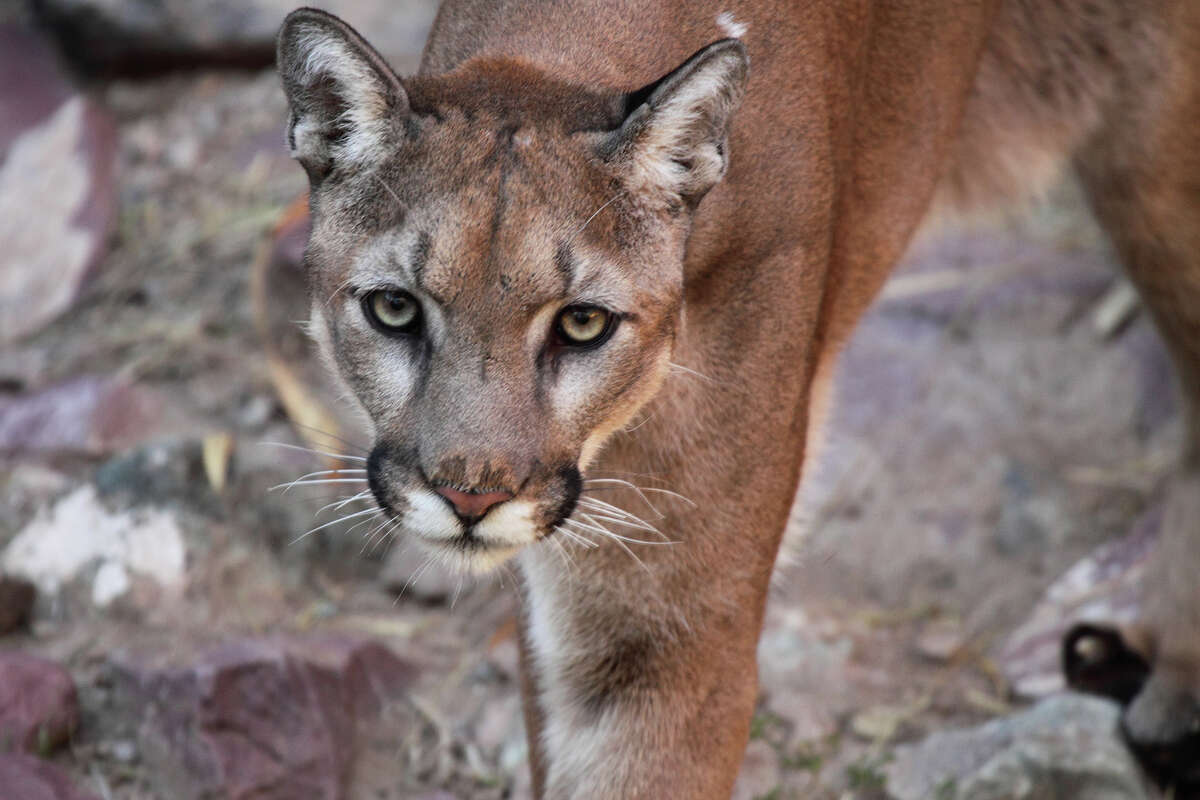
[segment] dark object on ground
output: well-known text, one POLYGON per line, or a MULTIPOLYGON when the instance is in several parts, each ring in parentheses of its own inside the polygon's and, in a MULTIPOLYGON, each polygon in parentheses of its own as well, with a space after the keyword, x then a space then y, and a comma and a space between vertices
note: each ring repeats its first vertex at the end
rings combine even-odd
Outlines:
POLYGON ((1077 691, 1102 696, 1126 705, 1140 692, 1150 673, 1150 667, 1143 657, 1128 647, 1119 633, 1112 629, 1089 624, 1080 624, 1071 629, 1063 639, 1063 670, 1069 686, 1077 691))
MULTIPOLYGON (((1109 698, 1127 707, 1142 693, 1151 677, 1150 667, 1143 657, 1128 646, 1117 629, 1080 623, 1065 636, 1063 644, 1063 669, 1069 685, 1076 690, 1109 698)), ((1190 730, 1170 741, 1149 743, 1140 741, 1123 725, 1122 730, 1127 742, 1148 772, 1162 786, 1173 790, 1173 797, 1183 800, 1200 798, 1200 716, 1190 730)), ((1189 696, 1158 692, 1159 701, 1172 704, 1195 703, 1189 696)), ((1140 702, 1154 702, 1153 693, 1140 702)))
POLYGON ((8 633, 27 624, 36 595, 36 590, 33 584, 25 580, 10 576, 0 575, 0 635, 8 633))

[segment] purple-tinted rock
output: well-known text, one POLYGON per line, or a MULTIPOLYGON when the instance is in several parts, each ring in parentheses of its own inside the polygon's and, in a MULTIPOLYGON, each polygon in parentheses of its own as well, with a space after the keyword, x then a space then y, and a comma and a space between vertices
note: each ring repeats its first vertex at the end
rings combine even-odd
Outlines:
POLYGON ((95 800, 95 796, 77 789, 72 781, 59 767, 29 755, 12 753, 0 753, 0 800, 95 800))
POLYGON ((0 752, 13 750, 46 753, 66 742, 77 726, 79 719, 78 699, 74 683, 65 669, 55 663, 23 653, 0 653, 0 752))
POLYGON ((146 389, 109 377, 83 376, 25 394, 0 397, 0 452, 58 452, 100 454, 127 447, 147 434, 158 417, 160 406, 157 396, 146 389))
POLYGON ((70 306, 101 254, 115 214, 112 171, 115 151, 115 126, 103 110, 73 90, 56 69, 52 55, 40 41, 15 25, 0 26, 0 248, 5 256, 0 262, 0 342, 9 341, 33 332, 70 306))
POLYGON ((344 797, 354 759, 357 727, 402 695, 416 675, 414 669, 381 644, 336 636, 256 640, 228 644, 203 654, 185 666, 127 662, 117 668, 125 688, 144 716, 140 749, 161 794, 178 799, 215 797, 262 800, 335 800, 344 797))

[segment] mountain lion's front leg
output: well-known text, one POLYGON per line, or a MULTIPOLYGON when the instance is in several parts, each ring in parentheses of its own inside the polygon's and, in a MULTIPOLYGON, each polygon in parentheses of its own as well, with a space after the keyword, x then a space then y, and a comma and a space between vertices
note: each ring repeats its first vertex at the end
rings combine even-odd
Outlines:
POLYGON ((725 575, 708 575, 694 564, 670 564, 671 557, 686 562, 696 558, 680 544, 670 558, 646 556, 649 546, 636 549, 645 569, 620 550, 610 554, 574 552, 575 566, 566 565, 553 551, 543 547, 525 555, 522 565, 525 576, 522 635, 526 711, 536 795, 547 800, 599 798, 728 798, 742 760, 757 691, 755 649, 768 578, 764 572, 732 591, 725 575))

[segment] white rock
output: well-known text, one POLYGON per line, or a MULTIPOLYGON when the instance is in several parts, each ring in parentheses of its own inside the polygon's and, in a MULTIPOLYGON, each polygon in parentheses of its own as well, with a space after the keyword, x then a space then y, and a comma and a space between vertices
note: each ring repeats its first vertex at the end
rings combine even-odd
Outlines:
POLYGON ((98 561, 104 561, 93 585, 93 599, 101 606, 128 589, 129 571, 148 577, 168 588, 178 587, 183 581, 186 558, 183 536, 173 516, 164 511, 143 509, 113 513, 101 504, 93 487, 87 484, 64 497, 49 510, 38 515, 13 539, 0 558, 0 568, 34 582, 43 593, 52 594, 98 561))
POLYGON ((98 570, 93 580, 92 593, 93 603, 100 607, 106 607, 128 590, 131 584, 128 573, 124 565, 115 561, 105 561, 98 570))

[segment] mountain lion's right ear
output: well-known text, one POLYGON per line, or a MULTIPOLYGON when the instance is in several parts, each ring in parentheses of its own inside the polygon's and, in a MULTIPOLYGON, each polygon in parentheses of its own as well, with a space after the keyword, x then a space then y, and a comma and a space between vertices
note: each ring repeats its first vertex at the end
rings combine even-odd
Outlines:
POLYGON ((362 37, 340 19, 319 10, 303 8, 288 14, 277 38, 277 65, 291 109, 287 140, 293 156, 298 159, 315 182, 335 168, 345 166, 361 166, 381 159, 402 127, 409 110, 408 99, 400 81, 382 57, 362 37))
POLYGON ((745 47, 738 39, 724 39, 702 49, 665 77, 624 97, 626 116, 619 129, 604 135, 599 144, 600 156, 618 167, 630 192, 674 206, 681 200, 694 205, 723 177, 728 163, 727 139, 732 118, 743 97, 750 64, 745 47))

